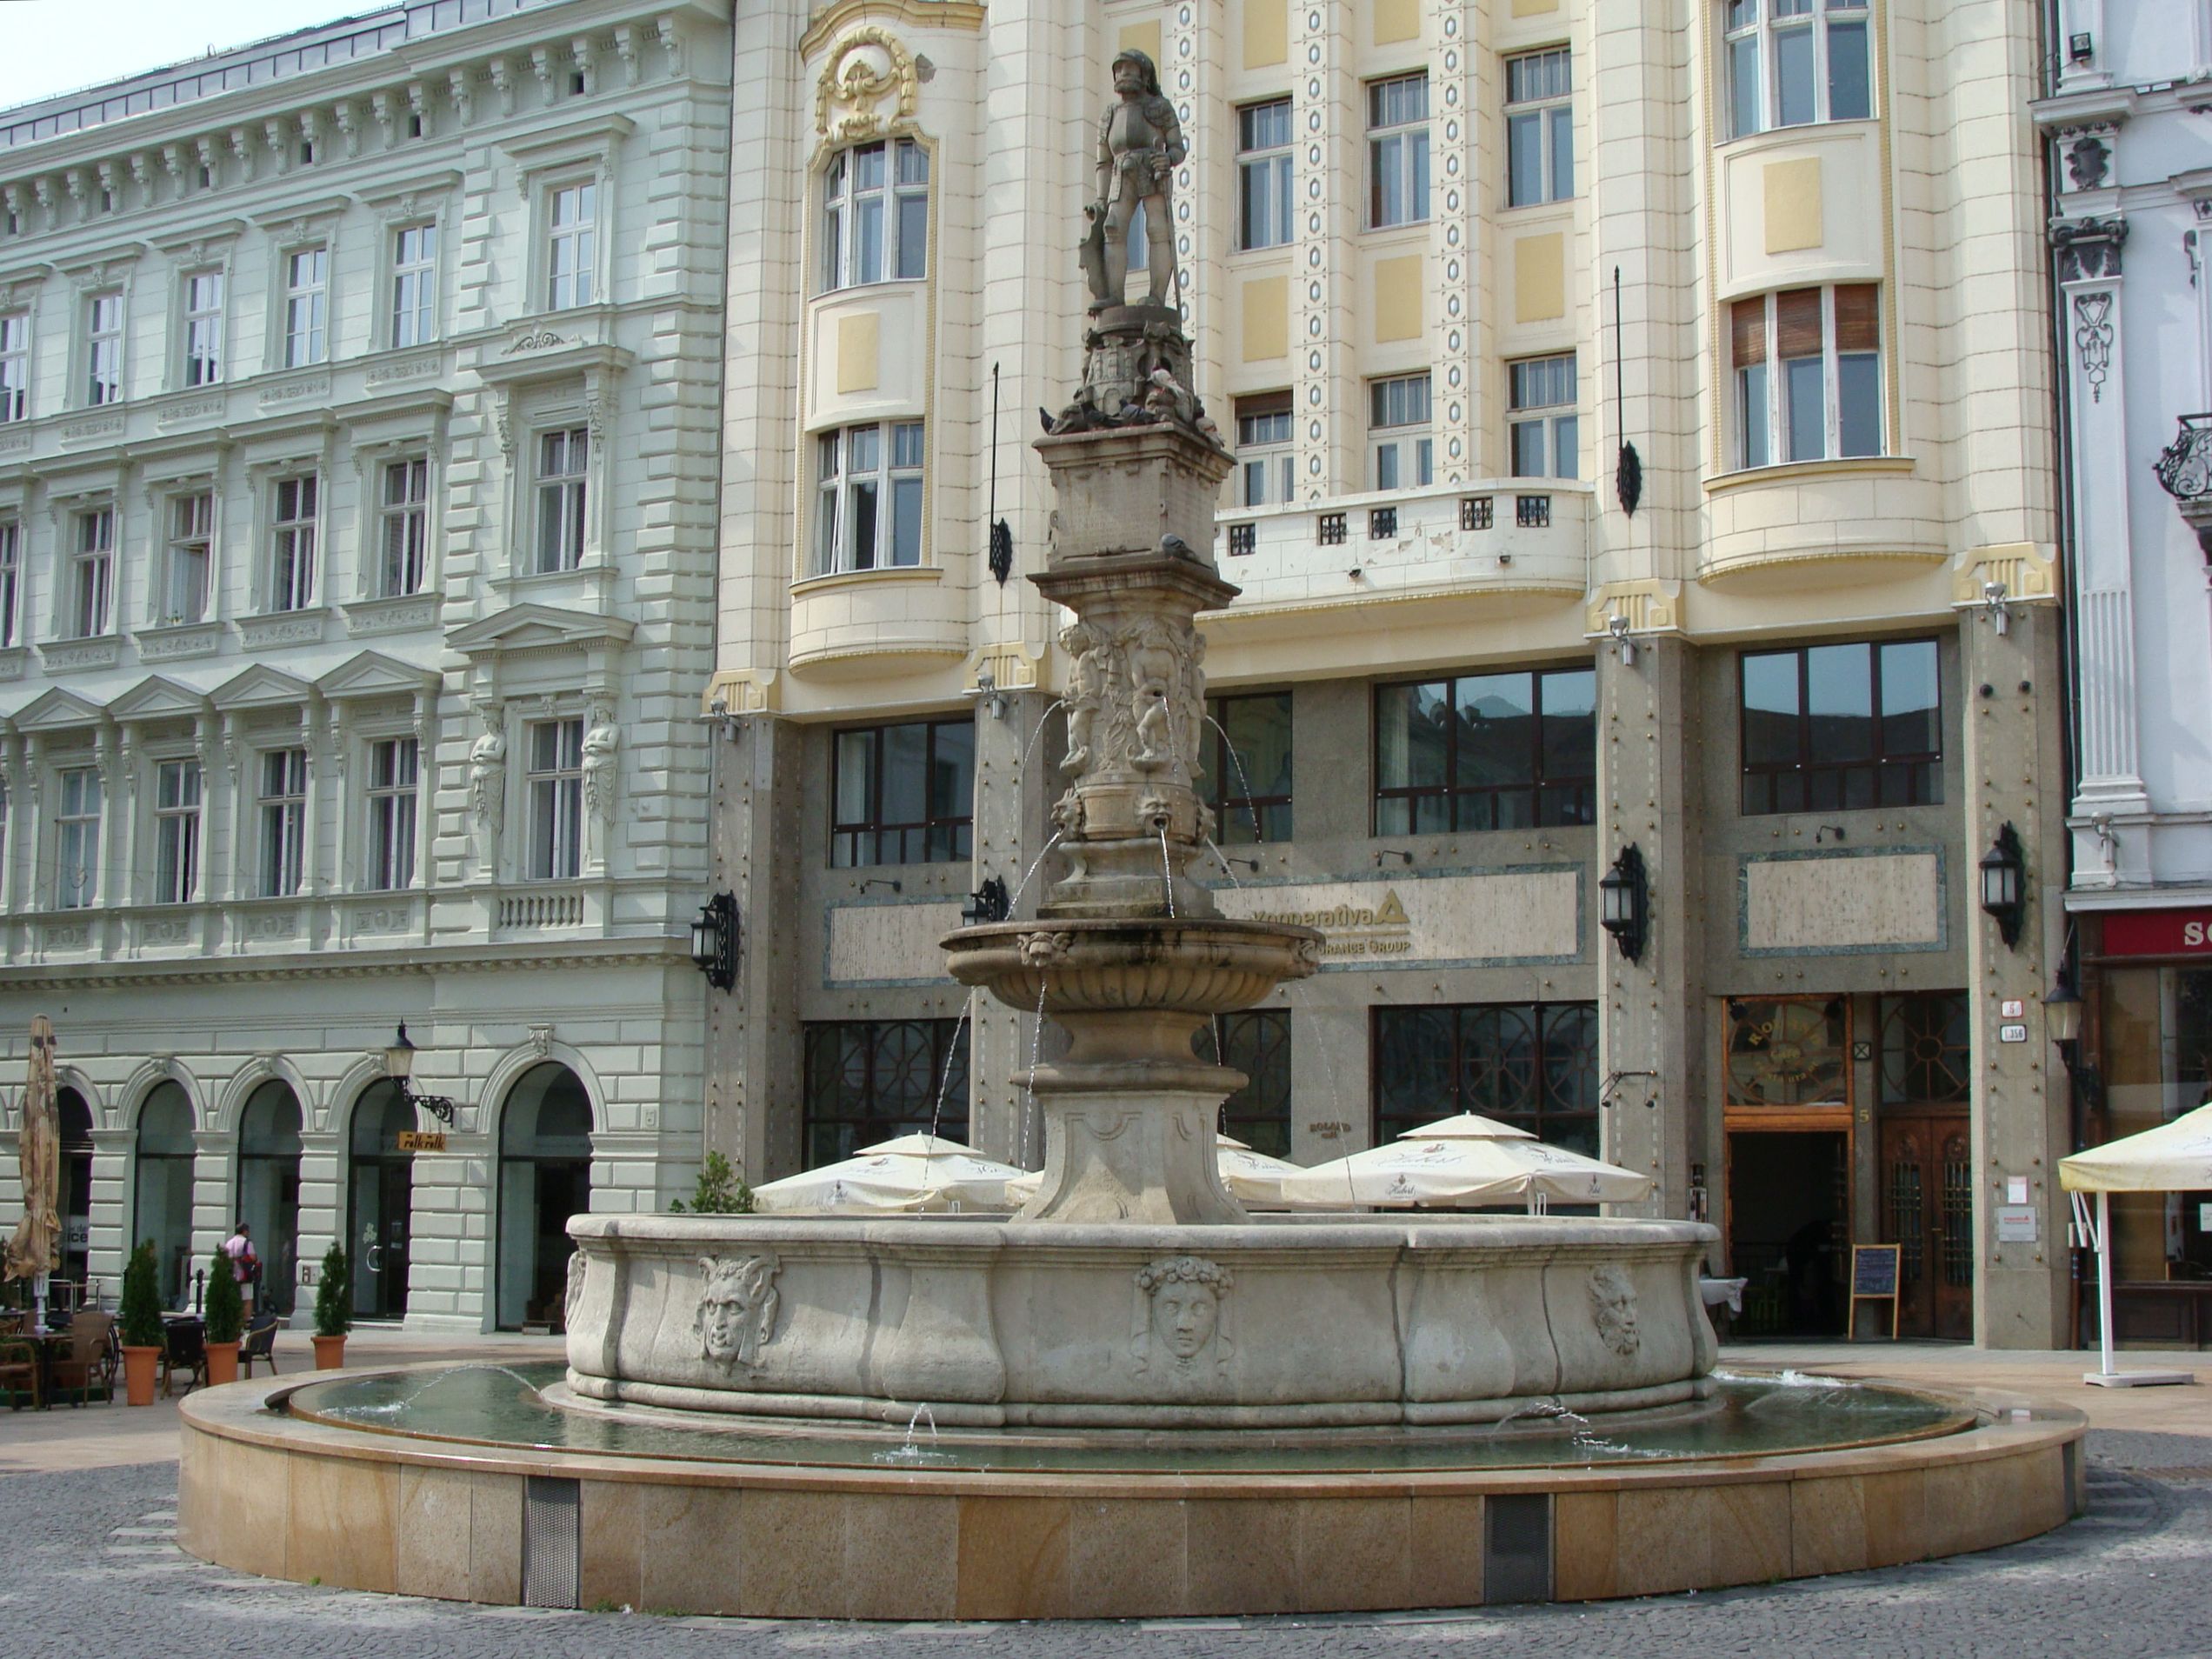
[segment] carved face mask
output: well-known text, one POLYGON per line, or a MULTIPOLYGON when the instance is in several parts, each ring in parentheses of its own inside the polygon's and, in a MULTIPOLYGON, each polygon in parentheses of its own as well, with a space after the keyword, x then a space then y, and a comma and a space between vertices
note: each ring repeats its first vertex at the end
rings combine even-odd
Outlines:
POLYGON ((1218 1322, 1218 1301, 1212 1289, 1199 1283, 1172 1283, 1161 1287, 1155 1296, 1153 1308, 1154 1332, 1161 1343, 1179 1360, 1195 1358, 1212 1339, 1218 1322))

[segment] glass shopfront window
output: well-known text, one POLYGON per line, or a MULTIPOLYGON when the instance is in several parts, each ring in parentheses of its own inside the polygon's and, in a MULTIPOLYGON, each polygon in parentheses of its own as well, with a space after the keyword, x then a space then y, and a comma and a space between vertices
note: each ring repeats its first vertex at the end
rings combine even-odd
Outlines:
MULTIPOLYGON (((2102 974, 2100 1065, 2103 1082, 2099 1143, 2157 1128, 2212 1098, 2212 963, 2109 968, 2102 974)), ((2115 1193, 2110 1196, 2115 1283, 2212 1279, 2212 1190, 2169 1193, 2115 1193)), ((2115 1315, 2115 1329, 2124 1338, 2129 1326, 2115 1315)))

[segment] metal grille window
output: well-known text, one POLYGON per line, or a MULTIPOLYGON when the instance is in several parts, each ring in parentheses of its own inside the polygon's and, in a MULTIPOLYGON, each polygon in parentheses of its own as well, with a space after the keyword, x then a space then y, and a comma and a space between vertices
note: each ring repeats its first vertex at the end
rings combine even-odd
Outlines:
POLYGON ((76 545, 71 558, 65 624, 70 637, 90 638, 105 635, 110 630, 114 554, 114 508, 102 507, 76 516, 76 545))
POLYGON ((199 623, 206 615, 211 561, 213 496, 204 491, 174 497, 170 503, 171 532, 164 550, 160 619, 167 624, 199 623))
POLYGON ((838 731, 833 740, 831 865, 835 867, 960 861, 971 856, 975 740, 973 722, 964 718, 869 727, 838 731))
POLYGON ((1837 644, 1743 654, 1740 663, 1742 809, 1746 815, 1940 803, 1942 797, 1940 670, 1936 641, 1912 641, 1837 644))
POLYGON ((300 891, 304 876, 305 826, 308 786, 307 754, 303 748, 268 750, 262 756, 260 794, 260 893, 265 896, 290 895, 300 891))
POLYGON ((1570 53, 1564 48, 1509 57, 1506 61, 1506 100, 1508 204, 1516 207, 1571 198, 1575 193, 1570 53))
POLYGON ((552 190, 547 198, 547 309, 556 311, 591 303, 595 296, 596 186, 594 183, 582 182, 552 190))
POLYGON ((1462 497, 1460 503, 1459 524, 1462 530, 1488 530, 1494 526, 1494 497, 1487 496, 1462 497))
POLYGON ((577 569, 583 560, 590 434, 588 426, 539 433, 536 480, 536 572, 545 574, 577 569))
POLYGON ((1210 699, 1203 759, 1205 797, 1218 816, 1217 834, 1226 846, 1260 842, 1285 843, 1292 839, 1293 743, 1292 693, 1283 691, 1210 699))
POLYGON ((1373 540, 1391 539, 1398 535, 1398 514, 1395 506, 1371 509, 1369 515, 1369 539, 1373 540))
POLYGON ((1741 137, 1775 127, 1866 118, 1872 115, 1869 0, 1722 0, 1729 137, 1741 137))
POLYGON ((183 379, 187 388, 215 384, 223 378, 223 276, 219 270, 190 274, 183 279, 183 379))
POLYGON ((574 879, 581 871, 583 722, 580 717, 536 723, 528 728, 529 872, 534 880, 574 879))
POLYGON ((1836 456, 1878 456, 1883 450, 1878 288, 1873 283, 1786 290, 1736 302, 1730 308, 1730 333, 1735 370, 1738 463, 1745 468, 1836 456))
POLYGON ((197 760, 182 759, 157 764, 155 815, 155 903, 180 904, 192 902, 198 886, 202 772, 197 760))
POLYGON ((377 590, 381 596, 392 597, 415 594, 422 590, 427 570, 427 458, 419 456, 389 462, 383 466, 378 540, 377 590))
POLYGON ((1291 1155, 1292 1042, 1290 1017, 1288 1009, 1264 1009, 1217 1016, 1199 1031, 1195 1046, 1201 1057, 1243 1073, 1247 1082, 1223 1102, 1220 1113, 1221 1131, 1266 1156, 1286 1159, 1291 1155))
POLYGON ((1370 381, 1370 453, 1372 460, 1371 488, 1380 490, 1426 487, 1433 483, 1434 442, 1430 429, 1431 413, 1429 376, 1423 373, 1370 381))
POLYGON ((90 767, 65 769, 58 774, 56 823, 56 906, 63 909, 88 908, 97 903, 99 836, 102 809, 102 787, 98 771, 90 767))
POLYGON ((101 406, 120 401, 123 396, 123 297, 119 291, 90 296, 85 302, 86 336, 86 403, 101 406))
POLYGON ((1374 82, 1368 84, 1369 184, 1369 227, 1377 229, 1426 221, 1429 216, 1429 80, 1425 72, 1374 82))
POLYGON ((1519 528, 1546 528, 1551 524, 1551 497, 1548 495, 1516 495, 1516 523, 1519 528))
POLYGON ((319 480, 315 475, 278 480, 273 486, 268 608, 271 613, 305 610, 314 603, 319 480))
POLYGON ((1239 108, 1240 249, 1253 250, 1283 245, 1292 240, 1293 164, 1291 101, 1286 97, 1239 108))
POLYGON ((921 279, 926 274, 929 157, 919 143, 905 138, 860 145, 834 156, 824 176, 823 194, 822 290, 826 291, 886 281, 921 279))
POLYGON ((424 344, 436 337, 436 258, 437 230, 434 223, 403 227, 393 233, 390 343, 395 349, 424 344))
POLYGON ((1880 1001, 1882 1103, 1885 1106, 1968 1103, 1971 1087, 1971 1019, 1968 997, 1961 991, 1938 991, 1883 997, 1880 1001))
POLYGON ((966 1022, 957 1019, 808 1023, 804 1028, 804 1145, 809 1168, 840 1161, 859 1149, 909 1133, 930 1132, 959 1142, 967 1137, 969 1108, 969 1039, 966 1022))
POLYGON ((12 648, 17 643, 21 571, 21 533, 19 523, 12 520, 0 520, 0 649, 12 648))
POLYGON ((1579 476, 1578 390, 1576 356, 1574 353, 1513 362, 1509 366, 1509 435, 1514 476, 1572 478, 1579 476))
POLYGON ((1341 512, 1316 515, 1316 541, 1322 546, 1336 546, 1343 544, 1346 539, 1346 515, 1341 512))
POLYGON ((1445 1116, 1470 1111, 1531 1132, 1547 1143, 1594 1156, 1598 1154, 1598 1016, 1594 1002, 1373 1009, 1374 1127, 1376 1145, 1445 1116))
POLYGON ((30 379, 29 319, 27 312, 0 313, 0 424, 28 418, 30 379))
POLYGON ((852 427, 818 435, 817 445, 816 574, 919 565, 922 543, 924 461, 923 424, 919 421, 852 427))
POLYGON ((329 251, 325 245, 295 250, 285 256, 283 363, 288 368, 320 363, 327 359, 329 251))
POLYGON ((1558 826, 1593 823, 1596 801, 1596 676, 1593 669, 1496 673, 1376 688, 1375 833, 1379 836, 1558 826))
POLYGON ((419 759, 419 742, 411 736, 374 741, 369 746, 366 887, 378 890, 403 889, 412 885, 415 876, 419 759))
POLYGON ((1236 402, 1238 491, 1243 506, 1255 506, 1287 503, 1292 499, 1296 474, 1294 420, 1290 393, 1286 390, 1239 397, 1236 402))
POLYGON ((1228 551, 1231 556, 1249 556, 1256 550, 1256 526, 1249 522, 1230 525, 1228 530, 1228 551))

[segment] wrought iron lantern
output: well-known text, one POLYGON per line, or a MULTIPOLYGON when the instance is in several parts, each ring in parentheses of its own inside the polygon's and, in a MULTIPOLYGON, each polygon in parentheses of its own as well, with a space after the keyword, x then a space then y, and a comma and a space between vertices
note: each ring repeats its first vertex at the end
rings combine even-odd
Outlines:
POLYGON ((1639 848, 1633 843, 1623 848, 1599 883, 1601 925, 1613 936, 1624 958, 1639 963, 1646 945, 1649 923, 1649 890, 1645 866, 1639 848))
POLYGON ((416 1093, 410 1080, 416 1049, 409 1037, 403 1021, 397 1027, 395 1042, 384 1049, 385 1074, 396 1085, 403 1102, 418 1109, 428 1112, 450 1126, 456 1121, 456 1105, 450 1096, 416 1093))
POLYGON ((713 896, 703 907, 691 925, 690 958, 714 988, 726 991, 735 987, 740 925, 735 894, 726 891, 713 896))
POLYGON ((2024 852, 2014 825, 2008 820, 1978 863, 1981 908, 1997 923, 2001 936, 2008 948, 2016 945, 2025 911, 2024 852))

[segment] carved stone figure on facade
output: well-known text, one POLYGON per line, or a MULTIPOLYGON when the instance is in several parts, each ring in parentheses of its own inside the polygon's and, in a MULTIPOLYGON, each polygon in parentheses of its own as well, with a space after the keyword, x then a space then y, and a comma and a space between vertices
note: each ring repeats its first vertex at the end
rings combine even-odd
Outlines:
POLYGON ((616 763, 622 734, 612 720, 611 711, 603 705, 592 709, 591 722, 583 737, 581 750, 582 788, 586 814, 602 822, 611 822, 614 813, 616 779, 616 763))
POLYGON ((703 1282, 694 1321, 702 1357, 725 1369, 757 1367, 762 1347, 772 1339, 781 1298, 774 1283, 780 1271, 780 1260, 772 1251, 740 1258, 701 1257, 698 1263, 703 1282))
POLYGON ((573 1329, 583 1291, 587 1269, 587 1260, 581 1249, 571 1251, 567 1261, 563 1308, 564 1311, 564 1329, 573 1329))
POLYGON ((1602 1341, 1616 1356, 1625 1358, 1633 1356, 1641 1346, 1634 1286, 1620 1266, 1608 1263, 1593 1269, 1589 1276, 1588 1292, 1593 1319, 1602 1341))
POLYGON ((1092 763, 1095 724, 1104 689, 1103 667, 1096 636, 1084 624, 1074 624, 1062 632, 1061 643, 1069 656, 1069 677, 1066 700, 1069 749, 1060 765, 1064 772, 1079 773, 1092 763))
POLYGON ((1101 123, 1096 165, 1096 186, 1084 249, 1084 267, 1093 291, 1093 311, 1123 303, 1129 263, 1128 233, 1140 205, 1145 216, 1149 304, 1166 305, 1176 274, 1170 194, 1173 171, 1189 153, 1174 107, 1162 94, 1156 67, 1147 54, 1131 48, 1119 54, 1111 65, 1117 102, 1108 109, 1101 123))
POLYGON ((1137 686, 1134 705, 1136 716, 1136 747, 1131 757, 1132 764, 1141 770, 1158 770, 1173 764, 1176 756, 1167 683, 1158 679, 1147 679, 1137 686))
POLYGON ((471 815, 483 832, 485 860, 488 863, 496 851, 497 838, 503 827, 507 746, 503 732, 503 711, 496 705, 483 705, 477 710, 485 730, 471 746, 469 756, 469 786, 471 815))
POLYGON ((1202 1363, 1209 1354, 1214 1372, 1224 1374, 1234 1349, 1224 1327, 1224 1302, 1234 1281, 1229 1269, 1210 1260, 1185 1255, 1156 1260, 1136 1272, 1131 1344, 1134 1372, 1170 1381, 1188 1381, 1203 1373, 1202 1363))

